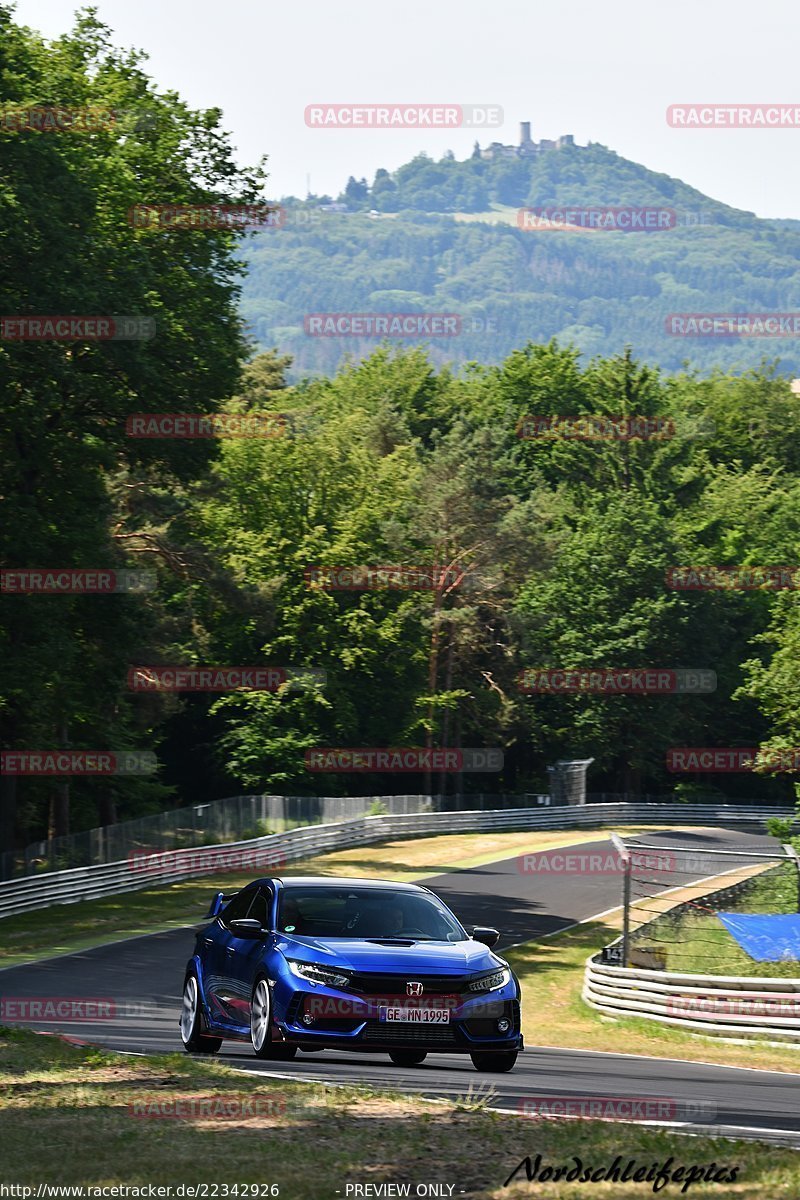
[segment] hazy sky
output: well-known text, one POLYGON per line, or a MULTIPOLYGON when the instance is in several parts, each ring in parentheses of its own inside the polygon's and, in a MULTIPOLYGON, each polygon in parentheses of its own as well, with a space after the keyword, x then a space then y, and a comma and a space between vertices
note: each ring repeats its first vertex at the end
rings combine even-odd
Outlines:
MULTIPOLYGON (((792 0, 671 0, 618 0, 610 5, 591 0, 406 0, 402 1, 328 0, 94 0, 101 18, 114 30, 117 44, 147 50, 150 72, 160 88, 176 89, 192 107, 221 106, 243 164, 269 154, 270 198, 305 194, 308 175, 314 192, 338 194, 350 174, 372 178, 377 167, 392 169, 422 150, 437 158, 447 148, 466 158, 476 137, 474 130, 339 130, 307 128, 303 112, 309 103, 445 102, 501 105, 506 124, 481 140, 517 141, 519 121, 530 120, 534 139, 572 132, 578 142, 597 141, 650 168, 679 177, 714 198, 764 216, 800 218, 800 129, 680 130, 667 127, 666 106, 683 102, 800 104, 798 45, 800 2, 792 0)), ((75 0, 17 0, 17 19, 53 37, 71 26, 75 0)))

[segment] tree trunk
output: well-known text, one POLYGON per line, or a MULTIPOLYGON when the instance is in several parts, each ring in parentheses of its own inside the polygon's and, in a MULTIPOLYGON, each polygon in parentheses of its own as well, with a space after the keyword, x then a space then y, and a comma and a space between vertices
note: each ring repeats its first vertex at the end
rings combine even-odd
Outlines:
MULTIPOLYGON (((438 586, 434 592, 434 599, 433 622, 429 658, 428 681, 428 694, 431 698, 435 695, 437 687, 439 651, 440 641, 440 617, 443 600, 442 587, 438 586)), ((425 750, 433 750, 433 731, 432 727, 434 708, 433 703, 429 701, 428 710, 428 727, 425 738, 425 750)), ((425 771, 425 794, 432 796, 432 771, 429 765, 425 771)))
MULTIPOLYGON (((448 626, 448 643, 446 661, 446 671, 444 688, 448 693, 452 687, 454 656, 454 643, 452 622, 448 626)), ((442 724, 442 745, 446 750, 450 748, 450 709, 444 709, 442 724)), ((441 770, 439 781, 439 792, 443 797, 447 791, 448 776, 446 770, 441 770)))
MULTIPOLYGON (((17 803, 17 777, 12 775, 2 775, 0 779, 0 857, 4 854, 12 854, 15 849, 15 834, 17 803)), ((12 871, 8 870, 5 874, 10 877, 12 871)), ((3 878, 4 872, 0 869, 0 878, 3 878)))
POLYGON ((623 787, 626 801, 633 796, 634 801, 639 798, 641 791, 641 779, 642 773, 640 768, 634 768, 626 766, 623 773, 623 787))
MULTIPOLYGON (((57 782, 56 789, 51 802, 51 815, 52 837, 61 837, 69 835, 70 817, 70 786, 69 777, 67 776, 57 782)), ((61 747, 65 749, 69 748, 69 732, 65 721, 59 728, 59 739, 61 747)))
POLYGON ((98 811, 99 825, 104 826, 113 825, 117 823, 117 816, 116 801, 115 797, 104 794, 99 799, 98 811))

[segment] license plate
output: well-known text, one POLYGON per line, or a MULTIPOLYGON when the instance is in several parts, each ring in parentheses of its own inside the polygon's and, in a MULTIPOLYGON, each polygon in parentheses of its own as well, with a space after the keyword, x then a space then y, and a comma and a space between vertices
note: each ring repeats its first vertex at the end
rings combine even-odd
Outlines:
POLYGON ((381 1007, 379 1017, 381 1022, 397 1022, 421 1024, 448 1024, 450 1020, 450 1009, 391 1007, 381 1007))

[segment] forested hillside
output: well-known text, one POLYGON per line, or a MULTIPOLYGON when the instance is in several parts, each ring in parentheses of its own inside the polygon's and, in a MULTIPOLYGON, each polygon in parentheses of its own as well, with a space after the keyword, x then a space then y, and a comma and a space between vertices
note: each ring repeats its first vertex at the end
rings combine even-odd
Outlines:
POLYGON ((349 211, 328 211, 329 197, 287 202, 283 226, 251 235, 243 250, 248 269, 242 307, 260 348, 276 347, 295 356, 294 376, 334 371, 346 353, 361 357, 375 347, 376 338, 310 337, 304 330, 304 315, 319 312, 453 312, 462 316, 462 331, 458 336, 431 340, 431 354, 436 362, 498 362, 526 340, 543 341, 555 336, 589 355, 615 353, 624 342, 644 361, 677 370, 685 360, 702 369, 755 367, 765 356, 780 355, 785 373, 800 374, 798 337, 681 337, 666 333, 664 320, 673 312, 795 312, 800 310, 800 222, 762 220, 709 198, 684 183, 626 160, 600 144, 549 149, 534 159, 430 159, 421 154, 393 174, 379 171, 371 185, 352 178, 339 199, 349 211), (658 207, 675 213, 675 227, 656 231, 525 229, 518 227, 518 210, 566 207, 658 207))

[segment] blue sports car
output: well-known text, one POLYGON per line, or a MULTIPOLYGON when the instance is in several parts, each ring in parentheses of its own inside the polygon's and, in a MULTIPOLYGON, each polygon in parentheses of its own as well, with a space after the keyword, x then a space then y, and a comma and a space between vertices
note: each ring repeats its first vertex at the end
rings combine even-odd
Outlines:
POLYGON ((298 1052, 326 1049, 387 1052, 396 1066, 409 1067, 421 1064, 429 1052, 468 1053, 478 1071, 505 1072, 513 1067, 521 1047, 519 983, 507 963, 490 949, 500 937, 495 929, 476 927, 469 934, 450 911, 432 892, 422 886, 361 879, 295 877, 257 880, 231 896, 216 894, 186 971, 180 1029, 184 1046, 189 1053, 217 1053, 224 1039, 250 1041, 259 1059, 287 1060, 298 1052))

